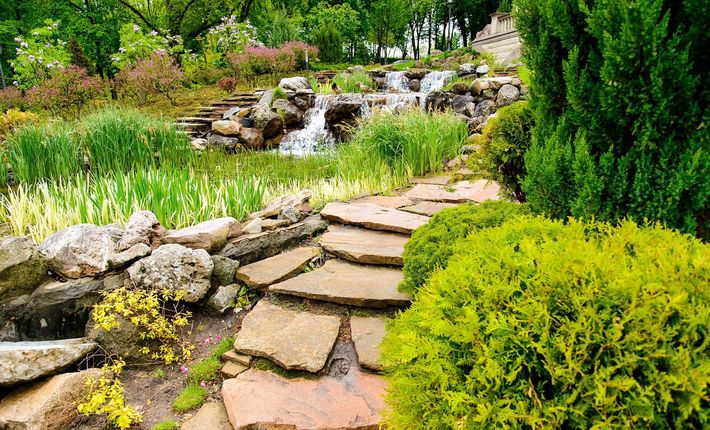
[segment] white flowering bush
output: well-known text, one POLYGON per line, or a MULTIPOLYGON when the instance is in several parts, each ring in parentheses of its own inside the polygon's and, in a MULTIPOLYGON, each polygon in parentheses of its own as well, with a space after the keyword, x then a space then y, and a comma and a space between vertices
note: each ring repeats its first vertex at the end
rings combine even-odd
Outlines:
POLYGON ((246 47, 257 46, 257 31, 255 27, 250 24, 248 20, 245 22, 239 22, 237 17, 233 16, 223 17, 220 24, 210 29, 207 36, 207 49, 222 55, 230 53, 241 53, 246 47))
POLYGON ((149 32, 144 32, 142 28, 136 24, 126 24, 121 28, 120 35, 120 45, 119 52, 112 55, 111 59, 114 66, 121 70, 127 66, 134 66, 138 61, 147 59, 153 54, 167 54, 172 56, 184 54, 184 49, 182 37, 178 35, 172 36, 167 30, 159 32, 154 30, 149 32))
POLYGON ((47 20, 44 26, 32 30, 30 34, 24 37, 17 36, 15 40, 19 46, 16 50, 16 57, 10 64, 14 72, 14 77, 13 85, 21 89, 28 89, 46 80, 55 69, 61 69, 70 64, 70 55, 66 48, 67 43, 59 37, 59 30, 60 22, 47 20))

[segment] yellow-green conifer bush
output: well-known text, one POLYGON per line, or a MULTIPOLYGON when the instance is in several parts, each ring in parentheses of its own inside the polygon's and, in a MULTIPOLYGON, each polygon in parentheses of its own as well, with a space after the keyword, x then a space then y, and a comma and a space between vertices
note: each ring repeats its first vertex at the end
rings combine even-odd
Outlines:
POLYGON ((707 336, 710 323, 710 247, 692 237, 659 227, 641 227, 627 220, 616 227, 607 224, 553 221, 541 218, 521 217, 496 227, 478 231, 460 244, 445 270, 437 271, 420 290, 412 307, 393 320, 381 348, 389 379, 387 425, 392 429, 700 429, 709 427, 710 342, 707 336))

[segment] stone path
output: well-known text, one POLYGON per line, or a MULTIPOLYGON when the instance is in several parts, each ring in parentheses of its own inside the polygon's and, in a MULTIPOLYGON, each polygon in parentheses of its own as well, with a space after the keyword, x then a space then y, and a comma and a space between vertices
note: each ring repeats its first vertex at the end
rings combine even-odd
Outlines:
POLYGON ((245 317, 235 342, 235 350, 225 354, 225 373, 236 377, 225 380, 222 393, 229 419, 236 430, 252 428, 329 429, 378 429, 386 386, 383 378, 376 373, 382 370, 378 347, 385 334, 386 318, 392 308, 401 309, 409 305, 411 299, 397 290, 403 276, 401 270, 404 246, 415 229, 427 223, 434 214, 462 203, 498 199, 499 185, 483 181, 452 183, 451 176, 435 176, 428 178, 414 178, 412 189, 399 196, 367 196, 347 203, 335 202, 327 204, 321 212, 322 218, 331 222, 319 242, 328 258, 321 267, 311 270, 305 265, 316 256, 312 248, 297 248, 240 268, 237 277, 245 284, 268 293, 245 317), (285 369, 309 372, 317 377, 289 379, 270 372, 247 368, 251 363, 250 356, 262 357, 285 369))

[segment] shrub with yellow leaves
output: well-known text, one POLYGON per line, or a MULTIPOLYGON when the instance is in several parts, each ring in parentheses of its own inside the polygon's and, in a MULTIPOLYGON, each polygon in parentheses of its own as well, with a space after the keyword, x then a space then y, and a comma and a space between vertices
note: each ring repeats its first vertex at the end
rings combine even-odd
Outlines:
POLYGON ((77 410, 81 413, 86 415, 97 414, 104 414, 111 423, 116 427, 122 430, 128 429, 135 423, 142 422, 142 415, 131 406, 125 404, 124 393, 124 388, 122 383, 118 377, 126 364, 121 358, 110 363, 106 363, 102 368, 103 374, 98 380, 95 378, 87 378, 86 384, 88 393, 81 403, 77 405, 77 410))

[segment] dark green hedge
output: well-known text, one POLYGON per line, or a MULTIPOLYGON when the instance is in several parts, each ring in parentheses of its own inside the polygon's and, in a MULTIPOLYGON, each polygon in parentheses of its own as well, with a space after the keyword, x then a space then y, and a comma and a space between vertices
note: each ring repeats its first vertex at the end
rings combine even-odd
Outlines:
POLYGON ((419 292, 412 307, 395 318, 381 347, 389 381, 387 425, 392 429, 698 429, 710 427, 710 342, 707 335, 710 322, 710 247, 687 235, 660 228, 641 228, 627 220, 618 227, 522 217, 494 228, 477 231, 460 244, 445 270, 437 272, 419 292))
POLYGON ((514 0, 514 12, 524 48, 524 61, 532 70, 529 99, 535 113, 536 124, 532 146, 525 158, 527 173, 523 189, 534 211, 561 218, 571 215, 580 218, 616 221, 628 216, 642 223, 644 219, 657 220, 669 226, 710 239, 710 35, 710 3, 706 0, 550 0, 514 0))
POLYGON ((483 228, 498 226, 512 217, 529 213, 527 206, 519 204, 501 201, 494 201, 477 204, 467 204, 445 210, 434 216, 428 224, 416 230, 406 245, 403 257, 405 262, 403 270, 404 274, 404 280, 400 286, 401 291, 413 295, 428 279, 436 269, 444 268, 452 254, 456 243, 470 234, 483 228))

